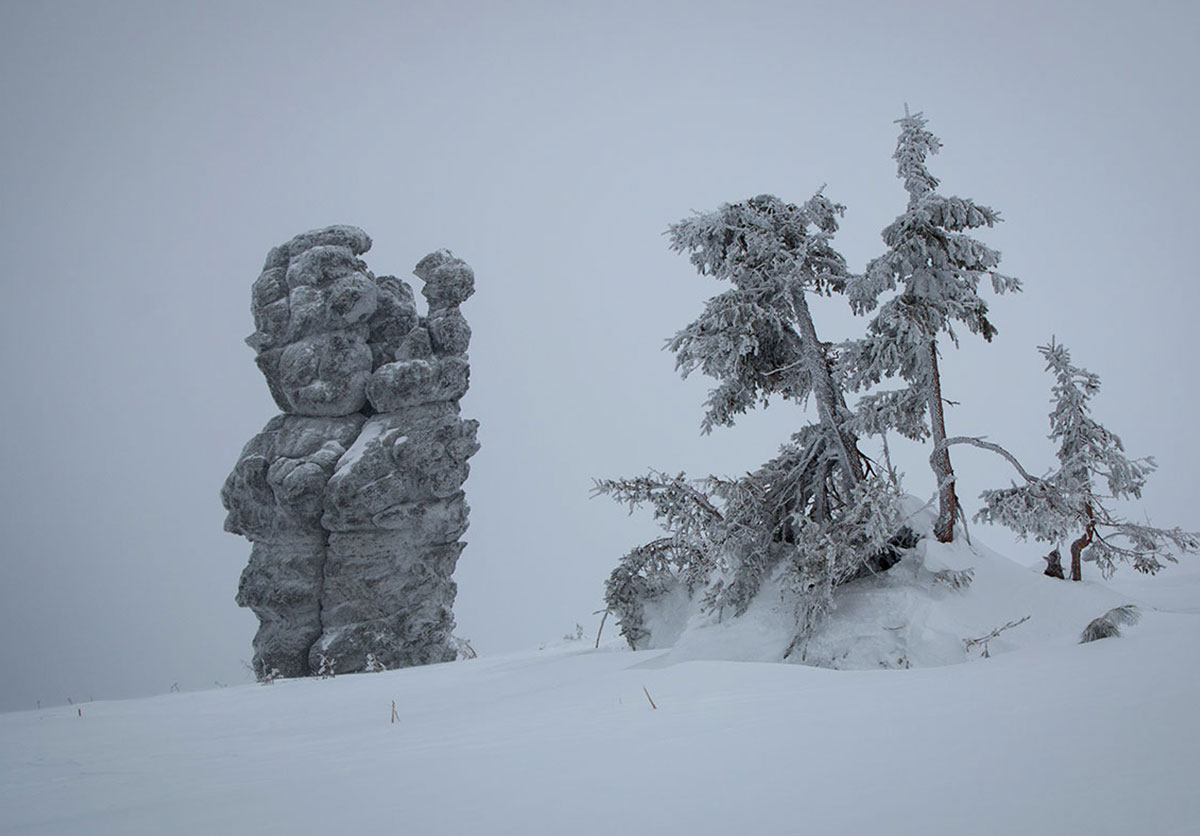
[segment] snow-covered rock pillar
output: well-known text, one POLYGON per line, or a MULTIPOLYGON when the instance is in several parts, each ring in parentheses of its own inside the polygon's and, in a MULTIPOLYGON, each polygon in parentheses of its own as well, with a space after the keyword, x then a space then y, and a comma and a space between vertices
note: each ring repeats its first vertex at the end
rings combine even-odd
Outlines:
POLYGON ((222 490, 227 529, 253 541, 251 559, 242 576, 236 601, 260 617, 253 664, 258 675, 302 676, 318 671, 323 657, 340 673, 365 669, 368 654, 388 668, 453 659, 453 573, 467 525, 468 508, 461 488, 469 472, 466 460, 477 451, 477 422, 460 419, 458 402, 467 389, 470 330, 458 307, 474 292, 472 269, 443 249, 424 258, 415 270, 429 304, 429 316, 419 317, 411 287, 393 276, 375 277, 359 258, 372 244, 364 232, 352 227, 332 227, 302 235, 271 251, 251 297, 257 331, 248 338, 277 404, 284 410, 250 441, 222 490))

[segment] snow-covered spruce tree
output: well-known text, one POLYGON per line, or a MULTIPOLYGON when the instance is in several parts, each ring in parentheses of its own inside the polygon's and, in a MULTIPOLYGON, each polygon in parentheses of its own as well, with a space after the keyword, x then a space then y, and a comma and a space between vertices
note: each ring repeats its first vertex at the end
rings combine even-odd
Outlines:
POLYGON ((943 332, 958 344, 952 325, 957 321, 989 342, 997 330, 987 318, 987 305, 977 292, 982 277, 988 276, 996 293, 1020 290, 1019 280, 995 272, 1001 254, 966 234, 966 230, 993 225, 1000 220, 996 211, 965 198, 941 196, 936 190, 940 182, 926 168, 926 158, 940 149, 941 142, 926 129, 923 114, 905 111, 894 157, 909 198, 907 210, 882 231, 887 252, 870 262, 865 273, 848 281, 845 291, 856 314, 878 309, 864 339, 846 345, 842 356, 848 385, 857 391, 877 384, 885 378, 900 376, 908 386, 865 396, 858 404, 856 427, 864 435, 894 430, 916 441, 931 437, 936 449, 931 461, 939 489, 939 511, 934 533, 940 542, 950 542, 959 508, 948 449, 941 443, 946 437, 938 359, 938 338, 943 332), (898 294, 879 305, 882 292, 899 288, 898 294))
MULTIPOLYGON (((830 243, 844 209, 818 193, 801 207, 767 194, 682 221, 669 227, 672 250, 688 253, 699 273, 732 283, 731 289, 710 299, 700 317, 675 335, 667 345, 676 355, 676 367, 685 378, 697 368, 720 384, 710 392, 702 428, 707 434, 716 425, 732 426, 736 416, 774 394, 800 403, 812 395, 833 468, 843 490, 856 483, 866 471, 854 437, 844 427, 849 414, 841 389, 833 380, 830 351, 818 338, 805 295, 810 292, 826 295, 843 290, 850 277, 844 259, 830 243)), ((822 487, 815 487, 818 517, 828 512, 829 498, 822 487)))
POLYGON ((1041 479, 1026 475, 1024 484, 981 493, 984 506, 976 515, 977 520, 1007 526, 1020 536, 1057 545, 1071 536, 1071 580, 1080 581, 1082 560, 1095 561, 1105 578, 1112 574, 1118 561, 1129 561, 1137 571, 1153 574, 1164 565, 1161 560, 1176 561, 1171 549, 1190 552, 1200 549, 1200 535, 1176 528, 1164 529, 1126 521, 1110 507, 1112 500, 1139 499, 1148 475, 1157 468, 1152 458, 1128 459, 1120 438, 1091 417, 1089 403, 1099 390, 1100 382, 1098 375, 1072 364, 1068 349, 1054 340, 1038 349, 1054 377, 1050 439, 1058 443, 1059 470, 1041 479))
POLYGON ((776 395, 802 404, 812 396, 819 421, 802 428, 772 461, 738 479, 689 479, 652 472, 643 478, 598 481, 597 491, 632 505, 649 504, 669 535, 630 551, 609 578, 605 596, 632 646, 646 638, 643 605, 683 586, 690 597, 704 586, 706 607, 739 615, 748 607, 769 570, 790 559, 802 630, 828 605, 835 586, 861 574, 887 569, 898 560, 897 547, 910 544, 911 532, 901 532, 894 489, 875 476, 847 425, 852 417, 833 373, 835 358, 818 337, 805 296, 810 292, 826 294, 843 289, 849 277, 844 260, 830 242, 843 208, 818 193, 801 207, 766 195, 684 220, 668 229, 674 251, 687 252, 700 274, 731 282, 732 288, 710 299, 700 317, 667 341, 683 377, 698 369, 719 383, 709 394, 702 430, 733 424, 736 416, 776 395))

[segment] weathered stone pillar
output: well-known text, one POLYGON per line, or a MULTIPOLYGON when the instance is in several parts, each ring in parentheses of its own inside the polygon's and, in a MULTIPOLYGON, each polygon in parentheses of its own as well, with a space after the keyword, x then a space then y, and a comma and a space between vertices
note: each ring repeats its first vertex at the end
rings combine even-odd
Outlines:
POLYGON ((323 658, 340 673, 365 669, 368 655, 387 668, 453 660, 453 571, 461 549, 469 510, 461 489, 469 471, 467 459, 477 451, 477 422, 460 419, 458 402, 468 387, 467 347, 472 333, 458 308, 474 291, 472 269, 445 250, 428 255, 416 267, 430 311, 419 317, 411 287, 392 276, 376 278, 359 258, 372 244, 362 230, 342 226, 306 233, 272 250, 251 295, 256 331, 248 339, 276 402, 284 411, 250 441, 222 490, 227 530, 248 537, 254 545, 236 600, 254 611, 261 623, 254 640, 254 667, 259 676, 315 674, 323 658))

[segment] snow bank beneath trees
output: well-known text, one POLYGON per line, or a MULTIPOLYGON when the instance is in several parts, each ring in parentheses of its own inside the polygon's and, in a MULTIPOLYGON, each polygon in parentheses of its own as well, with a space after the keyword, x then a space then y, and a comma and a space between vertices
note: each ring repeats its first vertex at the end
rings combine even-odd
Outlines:
MULTIPOLYGON (((733 619, 702 611, 698 601, 686 602, 674 598, 645 605, 653 647, 669 650, 655 662, 664 666, 686 660, 784 661, 841 669, 911 668, 954 664, 981 657, 981 643, 968 648, 965 640, 985 637, 1008 624, 1016 623, 987 642, 988 655, 1043 645, 1069 645, 1077 642, 1085 625, 1114 606, 1141 602, 1108 586, 1097 577, 1077 583, 1044 576, 1041 567, 1024 567, 987 548, 980 540, 978 526, 969 545, 961 536, 951 544, 940 544, 931 537, 935 513, 911 499, 908 524, 925 537, 889 571, 844 585, 835 592, 835 607, 807 642, 788 650, 795 632, 794 605, 783 578, 777 575, 764 588, 745 614, 733 619), (954 578, 970 570, 970 584, 955 589, 954 578)), ((1121 574, 1136 575, 1126 567, 1121 574)))

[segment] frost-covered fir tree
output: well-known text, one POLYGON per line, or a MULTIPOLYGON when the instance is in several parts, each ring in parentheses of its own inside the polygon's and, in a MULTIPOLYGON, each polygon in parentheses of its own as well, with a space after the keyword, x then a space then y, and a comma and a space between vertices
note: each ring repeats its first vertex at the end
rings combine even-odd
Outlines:
POLYGON ((907 106, 894 156, 909 199, 906 211, 882 231, 887 252, 870 262, 865 273, 849 281, 845 290, 856 313, 865 313, 879 307, 864 339, 848 345, 843 359, 848 382, 853 389, 863 389, 895 376, 901 377, 908 386, 866 395, 857 406, 859 431, 868 435, 894 429, 915 441, 932 437, 935 451, 931 459, 939 490, 939 513, 934 531, 939 542, 951 541, 959 506, 954 487, 954 473, 948 453, 938 361, 938 339, 943 332, 957 345, 956 322, 989 341, 997 331, 987 317, 988 307, 977 291, 980 281, 988 276, 996 293, 1020 290, 1019 280, 996 273, 1001 254, 966 234, 967 230, 993 225, 999 221, 998 213, 969 199, 943 196, 937 192, 939 181, 927 169, 926 158, 939 150, 941 142, 926 129, 923 114, 908 114, 907 106), (899 288, 898 294, 879 305, 881 293, 899 288))
POLYGON ((823 478, 812 481, 814 516, 827 518, 837 490, 846 496, 865 474, 864 461, 846 424, 850 415, 840 388, 833 379, 830 349, 818 339, 805 294, 827 295, 844 289, 849 276, 844 259, 830 243, 844 208, 818 193, 800 207, 767 194, 674 224, 669 228, 672 250, 687 253, 700 274, 731 283, 731 288, 709 300, 701 316, 668 341, 668 348, 676 354, 676 367, 685 378, 696 368, 719 382, 710 393, 702 428, 707 434, 715 425, 732 425, 737 415, 775 394, 800 404, 813 397, 821 429, 812 442, 821 446, 823 478))
POLYGON ((818 339, 805 294, 841 291, 849 278, 844 259, 830 243, 843 209, 819 193, 800 207, 767 194, 684 220, 668 229, 673 250, 688 253, 699 274, 730 282, 731 288, 709 300, 701 316, 668 341, 683 377, 698 369, 718 382, 708 397, 702 430, 733 423, 737 416, 774 395, 802 404, 812 397, 819 420, 797 432, 776 458, 740 479, 696 479, 652 473, 642 478, 600 481, 596 489, 622 502, 651 505, 668 536, 636 548, 624 558, 607 583, 606 596, 634 647, 644 637, 642 605, 683 586, 690 597, 703 585, 707 605, 719 611, 744 612, 768 572, 785 559, 794 563, 793 584, 800 595, 802 620, 807 624, 828 604, 835 586, 862 573, 886 569, 898 559, 892 538, 900 529, 893 488, 874 476, 849 427, 851 416, 833 372, 835 361, 829 346, 818 339))
POLYGON ((1200 548, 1200 534, 1128 522, 1111 508, 1112 500, 1139 499, 1148 475, 1157 468, 1152 458, 1127 459, 1121 439, 1092 418, 1090 402, 1100 389, 1099 376, 1072 364, 1068 348, 1053 341, 1038 348, 1054 378, 1050 438, 1058 444, 1059 469, 1043 479, 1026 475, 1024 484, 980 494, 985 504, 975 519, 1007 526, 1021 536, 1057 545, 1071 537, 1071 580, 1080 581, 1082 560, 1095 561, 1104 576, 1110 576, 1119 561, 1128 561, 1138 571, 1152 574, 1163 566, 1162 560, 1175 561, 1172 550, 1194 551, 1200 548))

